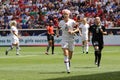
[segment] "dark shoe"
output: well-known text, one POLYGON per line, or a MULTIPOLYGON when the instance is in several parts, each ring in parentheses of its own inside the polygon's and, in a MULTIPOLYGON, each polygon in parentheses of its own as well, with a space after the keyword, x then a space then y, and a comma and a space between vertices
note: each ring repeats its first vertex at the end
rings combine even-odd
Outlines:
POLYGON ((48 55, 48 52, 44 53, 47 55, 48 55))
POLYGON ((88 52, 85 53, 88 54, 88 52))
POLYGON ((6 50, 5 55, 8 55, 8 51, 7 52, 6 50))
POLYGON ((51 54, 54 55, 54 53, 51 54))
POLYGON ((66 72, 69 74, 70 74, 70 71, 66 72))
POLYGON ((18 56, 21 54, 16 54, 18 56))
POLYGON ((97 67, 100 68, 100 64, 97 64, 97 67))

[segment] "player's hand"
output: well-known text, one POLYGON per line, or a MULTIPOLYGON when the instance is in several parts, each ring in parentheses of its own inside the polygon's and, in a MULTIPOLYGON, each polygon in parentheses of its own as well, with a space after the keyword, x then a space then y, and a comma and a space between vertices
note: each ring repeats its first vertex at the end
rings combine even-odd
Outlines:
POLYGON ((74 31, 68 30, 69 35, 70 34, 74 34, 74 31))
POLYGON ((82 34, 79 35, 82 36, 82 34))
POLYGON ((103 33, 103 30, 100 28, 101 33, 103 33))
POLYGON ((22 36, 18 35, 18 38, 21 39, 21 37, 22 36))

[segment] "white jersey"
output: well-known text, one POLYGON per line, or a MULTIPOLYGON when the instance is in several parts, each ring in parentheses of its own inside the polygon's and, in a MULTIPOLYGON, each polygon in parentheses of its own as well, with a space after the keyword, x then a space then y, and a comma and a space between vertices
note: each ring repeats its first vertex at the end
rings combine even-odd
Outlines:
POLYGON ((14 26, 12 26, 11 29, 12 38, 14 39, 18 38, 15 34, 19 35, 18 34, 18 29, 14 26), (13 33, 14 31, 15 33, 16 34, 13 33))
POLYGON ((82 35, 88 35, 88 32, 89 24, 82 24, 78 27, 82 29, 82 35))
POLYGON ((59 26, 61 28, 62 32, 62 40, 65 41, 69 41, 74 40, 74 34, 69 34, 68 32, 69 30, 73 30, 75 23, 76 22, 72 19, 70 19, 66 22, 63 20, 60 21, 59 26))

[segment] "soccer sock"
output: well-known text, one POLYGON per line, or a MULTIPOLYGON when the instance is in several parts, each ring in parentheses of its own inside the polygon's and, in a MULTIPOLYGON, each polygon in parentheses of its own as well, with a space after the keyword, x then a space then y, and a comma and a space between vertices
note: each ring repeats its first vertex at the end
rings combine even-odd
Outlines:
POLYGON ((8 51, 12 50, 13 48, 12 44, 7 50, 8 51))
POLYGON ((52 54, 54 54, 54 41, 52 44, 52 54))
POLYGON ((82 50, 84 54, 84 45, 82 45, 82 50))
POLYGON ((98 66, 100 66, 101 56, 101 52, 99 52, 98 55, 98 66))
POLYGON ((69 61, 69 60, 68 56, 65 56, 64 59, 64 64, 65 62, 67 72, 70 72, 69 61))
POLYGON ((98 51, 96 51, 94 52, 95 56, 95 64, 97 62, 98 58, 98 51))
POLYGON ((85 51, 88 52, 89 46, 87 43, 85 46, 85 51))
POLYGON ((16 53, 18 56, 19 52, 19 44, 16 48, 16 53))
POLYGON ((50 45, 48 43, 47 49, 47 53, 49 51, 50 45))

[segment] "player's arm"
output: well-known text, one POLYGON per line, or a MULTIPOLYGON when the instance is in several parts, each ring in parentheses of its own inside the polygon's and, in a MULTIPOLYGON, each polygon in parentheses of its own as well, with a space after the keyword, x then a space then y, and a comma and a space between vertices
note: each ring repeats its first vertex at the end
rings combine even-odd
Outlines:
POLYGON ((59 26, 56 30, 56 36, 59 37, 59 34, 60 28, 59 26))
POLYGON ((75 33, 80 31, 79 30, 78 23, 75 22, 73 26, 76 26, 76 29, 75 27, 73 31, 69 31, 69 33, 73 34, 77 34, 75 33))
POLYGON ((105 28, 104 25, 101 29, 100 27, 100 30, 103 35, 107 35, 107 31, 106 33, 105 28))
POLYGON ((19 35, 16 34, 14 30, 12 32, 15 36, 19 38, 19 35))
POLYGON ((91 25, 88 29, 88 40, 90 43, 90 41, 91 29, 92 26, 91 25))

